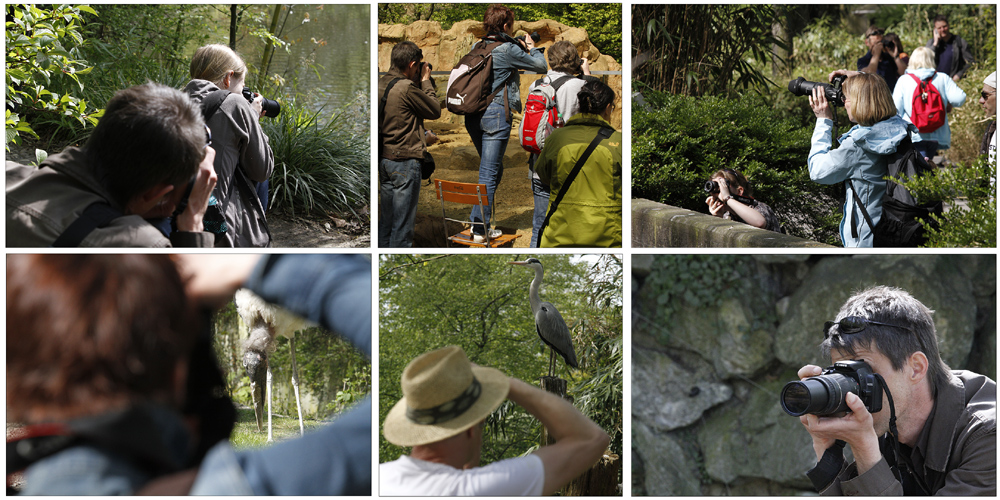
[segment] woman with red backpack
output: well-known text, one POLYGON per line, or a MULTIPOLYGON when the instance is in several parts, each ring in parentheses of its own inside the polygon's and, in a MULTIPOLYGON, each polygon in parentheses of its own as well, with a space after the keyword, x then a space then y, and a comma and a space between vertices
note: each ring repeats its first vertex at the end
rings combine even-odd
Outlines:
POLYGON ((963 106, 967 96, 952 79, 949 75, 935 71, 934 52, 926 47, 919 47, 910 57, 910 63, 905 75, 899 78, 893 92, 893 97, 899 116, 908 123, 913 125, 911 139, 915 148, 929 161, 936 155, 938 150, 950 148, 951 135, 947 115, 952 108, 963 106))

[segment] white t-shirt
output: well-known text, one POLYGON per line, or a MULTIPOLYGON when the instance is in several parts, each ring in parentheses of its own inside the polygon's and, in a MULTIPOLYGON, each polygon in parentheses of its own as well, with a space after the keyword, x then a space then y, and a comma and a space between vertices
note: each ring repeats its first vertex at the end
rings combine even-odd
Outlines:
POLYGON ((495 462, 483 467, 461 470, 448 465, 424 461, 404 455, 395 461, 379 464, 379 495, 386 496, 541 496, 544 483, 544 467, 540 458, 533 454, 495 462))

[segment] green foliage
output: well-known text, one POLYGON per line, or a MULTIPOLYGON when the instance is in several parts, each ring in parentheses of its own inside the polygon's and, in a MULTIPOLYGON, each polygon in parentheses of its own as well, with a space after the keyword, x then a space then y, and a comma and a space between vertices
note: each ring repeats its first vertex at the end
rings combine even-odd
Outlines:
POLYGON ((633 50, 649 58, 633 77, 652 89, 687 95, 713 95, 726 94, 730 96, 767 85, 770 81, 759 68, 762 62, 770 62, 773 55, 773 46, 784 46, 785 41, 773 37, 771 26, 775 16, 772 7, 764 5, 637 5, 633 6, 633 50))
POLYGON ((62 5, 53 7, 20 4, 7 7, 8 16, 5 39, 6 53, 6 133, 5 146, 8 151, 11 143, 17 143, 21 134, 39 137, 31 125, 44 118, 63 126, 73 122, 83 126, 95 124, 100 113, 77 95, 84 87, 80 77, 89 73, 91 69, 82 51, 86 44, 81 31, 84 13, 96 15, 96 11, 90 7, 62 5))
MULTIPOLYGON (((504 4, 514 12, 515 20, 532 22, 544 19, 551 19, 564 24, 586 30, 590 40, 602 54, 612 56, 617 62, 622 63, 622 3, 595 3, 573 4, 549 3, 525 3, 523 4, 504 4)), ((388 4, 380 3, 378 7, 378 23, 389 24, 409 24, 418 20, 431 20, 440 22, 444 30, 450 29, 454 23, 465 20, 482 20, 489 4, 481 3, 415 4, 388 4)))
MULTIPOLYGON (((388 254, 380 256, 380 366, 379 423, 402 396, 399 382, 404 366, 422 353, 449 345, 460 345, 474 363, 498 368, 509 375, 532 383, 547 372, 549 352, 537 335, 528 299, 528 286, 534 274, 506 263, 518 257, 510 255, 446 255, 440 256, 388 254)), ((540 293, 543 300, 555 303, 571 328, 581 368, 572 371, 560 361, 556 372, 567 380, 580 409, 614 435, 620 454, 622 378, 621 260, 603 256, 594 269, 570 256, 550 254, 540 258, 545 266, 545 281, 540 293)), ((482 457, 484 464, 526 453, 538 446, 539 422, 508 401, 487 420, 482 457)), ((406 451, 380 438, 379 451, 380 462, 393 460, 406 451)))
POLYGON ((995 194, 996 165, 988 161, 985 155, 972 164, 938 169, 923 177, 900 181, 917 199, 944 200, 949 208, 938 221, 941 225, 939 229, 935 229, 928 223, 923 224, 928 228, 929 240, 924 246, 929 247, 996 247, 997 209, 995 194))
POLYGON ((839 186, 823 186, 809 180, 806 164, 813 122, 807 125, 768 104, 763 97, 751 94, 736 100, 710 96, 696 98, 644 90, 644 97, 649 107, 633 106, 632 174, 633 196, 707 213, 703 185, 713 172, 723 168, 733 168, 747 176, 757 198, 771 206, 790 234, 837 245, 837 216, 833 212, 838 206, 834 199, 843 194, 839 186))
MULTIPOLYGON (((649 312, 654 312, 658 321, 669 321, 674 313, 684 310, 710 307, 728 299, 745 299, 751 290, 749 279, 756 275, 756 264, 751 256, 721 255, 661 255, 654 259, 652 268, 643 285, 643 296, 649 300, 643 304, 649 312)), ((666 328, 658 331, 667 332, 666 328)))
MULTIPOLYGON (((262 120, 261 125, 268 137, 275 159, 275 171, 271 181, 271 206, 283 209, 293 213, 297 210, 358 214, 356 209, 368 203, 370 171, 369 141, 367 131, 359 132, 353 114, 343 110, 334 114, 323 124, 319 111, 312 112, 302 107, 293 99, 282 103, 282 112, 276 119, 262 120)), ((367 106, 367 95, 358 95, 363 100, 367 106)))

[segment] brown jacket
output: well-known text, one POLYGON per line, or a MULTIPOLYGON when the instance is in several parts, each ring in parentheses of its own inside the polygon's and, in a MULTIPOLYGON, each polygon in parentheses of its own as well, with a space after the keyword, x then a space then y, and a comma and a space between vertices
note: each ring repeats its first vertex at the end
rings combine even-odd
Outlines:
POLYGON ((426 151, 424 140, 423 119, 435 120, 441 116, 441 107, 431 80, 422 81, 419 88, 413 81, 407 78, 397 68, 393 68, 379 79, 377 99, 380 100, 389 82, 396 78, 402 78, 391 89, 386 100, 384 122, 380 124, 381 150, 381 157, 392 160, 421 159, 426 151))
MULTIPOLYGON (((967 371, 952 371, 947 386, 939 389, 933 409, 909 458, 915 475, 925 491, 933 495, 956 496, 979 495, 996 496, 996 383, 988 377, 967 371)), ((880 437, 880 445, 883 450, 883 458, 871 469, 859 476, 854 462, 844 468, 839 475, 821 494, 827 495, 857 495, 862 496, 891 495, 898 496, 904 494, 903 486, 895 477, 885 457, 889 445, 880 437)))
MULTIPOLYGON (((11 247, 48 247, 81 215, 86 207, 96 202, 105 202, 121 212, 122 207, 115 203, 89 167, 84 150, 71 147, 58 154, 48 157, 39 168, 11 162, 6 162, 6 246, 11 247)), ((212 247, 215 235, 208 232, 174 232, 169 239, 158 229, 138 215, 123 215, 104 227, 95 229, 81 242, 80 247, 212 247)))

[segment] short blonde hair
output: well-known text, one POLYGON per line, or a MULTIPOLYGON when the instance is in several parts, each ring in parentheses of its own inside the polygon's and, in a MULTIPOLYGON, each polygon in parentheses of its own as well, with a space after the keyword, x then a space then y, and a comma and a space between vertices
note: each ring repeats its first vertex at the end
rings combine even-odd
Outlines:
POLYGON ((212 44, 201 47, 197 50, 192 58, 190 69, 191 78, 206 80, 217 84, 221 83, 226 74, 233 70, 236 79, 244 79, 247 73, 247 67, 242 58, 226 45, 218 44, 212 44))
POLYGON ((843 87, 846 96, 850 101, 850 109, 851 115, 859 125, 871 126, 878 122, 889 118, 897 114, 897 110, 891 94, 885 81, 880 75, 868 73, 860 73, 850 77, 844 82, 843 87))
POLYGON ((910 68, 915 69, 935 69, 936 67, 933 50, 927 47, 920 47, 915 49, 911 55, 908 63, 910 68))

